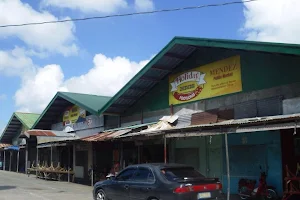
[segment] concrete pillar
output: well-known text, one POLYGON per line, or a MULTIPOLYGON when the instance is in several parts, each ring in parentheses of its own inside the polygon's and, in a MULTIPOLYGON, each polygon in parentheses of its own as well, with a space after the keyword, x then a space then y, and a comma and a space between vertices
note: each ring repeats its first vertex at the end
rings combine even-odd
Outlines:
POLYGON ((19 172, 19 162, 20 150, 18 150, 17 155, 17 172, 19 172))
POLYGON ((27 173, 28 163, 28 145, 26 140, 25 151, 25 173, 27 173))
POLYGON ((76 144, 73 144, 73 170, 75 173, 76 159, 76 144))
POLYGON ((11 171, 11 167, 12 161, 11 163, 12 157, 12 151, 9 151, 10 155, 9 167, 9 171, 11 171))
POLYGON ((6 168, 6 153, 4 149, 4 164, 3 169, 5 172, 6 168))

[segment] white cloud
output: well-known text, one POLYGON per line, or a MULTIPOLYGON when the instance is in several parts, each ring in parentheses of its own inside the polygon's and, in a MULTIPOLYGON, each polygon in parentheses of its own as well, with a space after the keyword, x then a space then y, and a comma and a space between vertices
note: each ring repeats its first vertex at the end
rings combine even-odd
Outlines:
POLYGON ((35 72, 36 67, 33 62, 31 58, 27 56, 27 51, 22 48, 16 47, 12 50, 8 51, 1 51, 0 49, 0 74, 2 74, 8 76, 15 76, 26 77, 34 74, 35 72))
POLYGON ((128 6, 126 0, 83 0, 85 1, 79 0, 44 0, 42 5, 49 6, 53 6, 61 8, 66 8, 79 10, 84 13, 93 13, 98 12, 107 14, 116 12, 117 10, 125 8, 128 6))
POLYGON ((136 10, 139 11, 149 11, 154 10, 154 4, 153 0, 135 0, 134 2, 136 10))
POLYGON ((97 54, 94 58, 94 67, 89 70, 86 74, 65 80, 60 66, 56 65, 49 65, 39 69, 35 76, 24 81, 20 89, 16 92, 15 97, 16 106, 18 107, 20 111, 33 112, 41 112, 50 101, 57 91, 64 91, 103 95, 112 96, 124 86, 149 60, 145 60, 140 62, 134 62, 124 57, 119 57, 109 58, 102 54, 97 54))
MULTIPOLYGON (((45 51, 51 53, 59 53, 66 56, 78 53, 78 48, 74 41, 75 41, 74 30, 75 32, 75 26, 73 22, 68 22, 66 23, 58 23, 54 24, 38 25, 17 27, 13 27, 1 28, 0 35, 0 39, 3 39, 7 37, 17 37, 30 47, 34 48, 38 51, 45 51)), ((13 24, 18 24, 32 22, 37 22, 50 21, 59 20, 55 16, 48 12, 44 11, 40 12, 33 9, 29 4, 23 3, 19 0, 0 0, 0 25, 13 24)))
POLYGON ((62 82, 63 84, 64 75, 59 65, 48 65, 38 69, 36 75, 29 79, 24 80, 20 89, 16 92, 15 97, 14 96, 16 105, 19 109, 19 111, 28 112, 35 112, 37 113, 42 111, 47 105, 51 99, 59 89, 61 91, 66 91, 66 89, 61 87, 62 82))
POLYGON ((254 40, 274 42, 300 43, 300 14, 299 10, 300 6, 300 0, 264 0, 262 1, 249 3, 245 3, 244 16, 245 14, 245 23, 243 27, 243 31, 245 31, 247 40, 254 40))
POLYGON ((7 98, 6 94, 0 94, 0 101, 3 101, 7 99, 7 98))

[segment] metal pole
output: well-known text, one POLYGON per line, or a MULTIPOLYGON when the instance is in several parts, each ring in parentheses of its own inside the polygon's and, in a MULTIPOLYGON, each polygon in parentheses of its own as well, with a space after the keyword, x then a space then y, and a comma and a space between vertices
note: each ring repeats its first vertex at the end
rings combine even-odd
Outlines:
POLYGON ((10 158, 9 167, 9 171, 11 171, 11 166, 12 162, 11 164, 12 155, 12 151, 10 151, 10 158))
POLYGON ((19 172, 19 159, 20 151, 18 149, 17 158, 17 172, 19 172))
POLYGON ((120 147, 120 164, 122 166, 120 166, 122 170, 124 167, 123 154, 123 143, 121 140, 120 147))
POLYGON ((93 166, 92 164, 91 175, 91 186, 93 186, 94 182, 93 184, 94 180, 94 177, 93 166))
POLYGON ((138 145, 138 164, 140 164, 140 145, 138 145))
POLYGON ((51 154, 50 160, 50 164, 52 164, 53 160, 53 147, 51 143, 51 152, 50 156, 51 154))
POLYGON ((5 172, 6 169, 6 158, 5 149, 4 152, 4 165, 3 168, 5 172))
POLYGON ((26 140, 25 153, 25 172, 27 175, 28 161, 28 145, 26 140))
POLYGON ((36 146, 36 179, 38 175, 38 146, 36 146))
POLYGON ((167 161, 167 146, 166 137, 164 134, 164 162, 166 165, 167 161))
POLYGON ((226 154, 226 158, 227 174, 227 183, 228 181, 227 186, 228 184, 227 189, 227 200, 230 200, 230 170, 229 165, 230 167, 229 159, 228 144, 228 137, 226 132, 225 135, 225 144, 226 154))
POLYGON ((68 146, 68 184, 70 181, 70 146, 68 146))

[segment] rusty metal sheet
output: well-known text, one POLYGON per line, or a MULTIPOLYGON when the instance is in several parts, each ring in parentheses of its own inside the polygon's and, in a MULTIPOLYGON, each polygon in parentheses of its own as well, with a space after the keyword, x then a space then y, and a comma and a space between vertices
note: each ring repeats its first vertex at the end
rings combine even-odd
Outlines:
POLYGON ((207 124, 216 123, 218 118, 218 114, 217 116, 218 111, 216 110, 212 110, 210 111, 200 112, 192 114, 191 121, 191 125, 196 125, 207 124))
POLYGON ((30 130, 26 132, 28 135, 33 136, 47 136, 54 137, 57 135, 52 132, 54 131, 46 130, 30 130))
POLYGON ((222 110, 219 110, 218 115, 218 122, 220 122, 228 120, 234 119, 234 109, 226 109, 222 110))
POLYGON ((104 140, 104 138, 113 133, 115 132, 103 132, 105 133, 101 133, 94 135, 83 138, 80 139, 83 141, 94 142, 104 140))
POLYGON ((13 145, 10 144, 0 143, 0 149, 1 149, 8 147, 13 145))

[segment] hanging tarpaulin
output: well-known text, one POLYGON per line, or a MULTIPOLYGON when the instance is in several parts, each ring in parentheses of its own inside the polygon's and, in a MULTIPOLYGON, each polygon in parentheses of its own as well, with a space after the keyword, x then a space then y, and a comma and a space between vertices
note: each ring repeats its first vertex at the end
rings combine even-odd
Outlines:
POLYGON ((6 150, 12 150, 19 151, 19 147, 17 146, 10 146, 3 149, 6 150))

